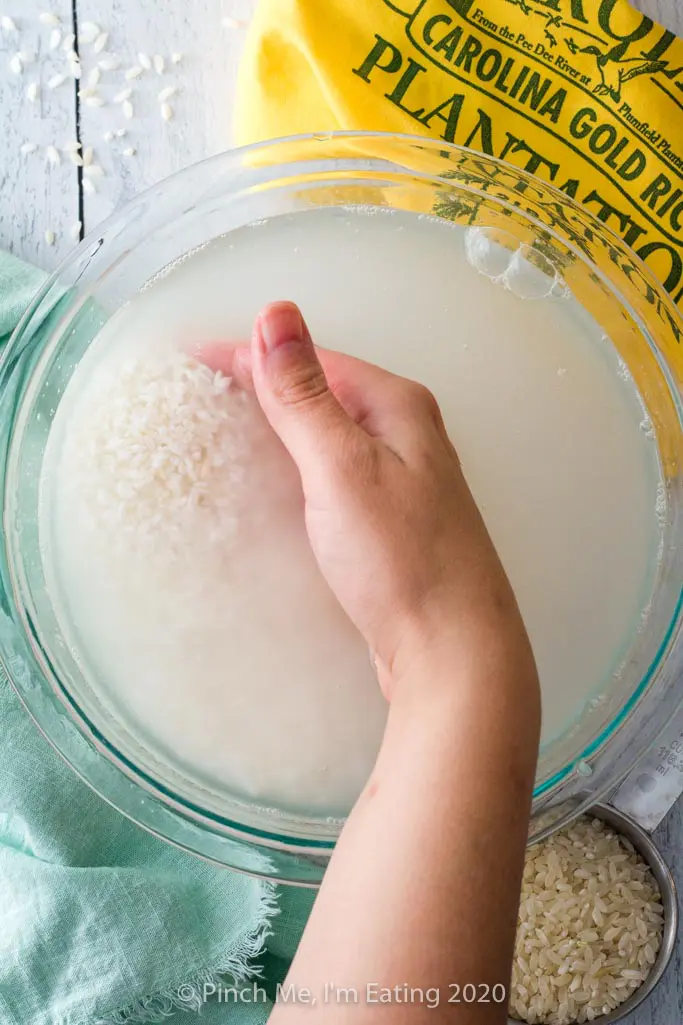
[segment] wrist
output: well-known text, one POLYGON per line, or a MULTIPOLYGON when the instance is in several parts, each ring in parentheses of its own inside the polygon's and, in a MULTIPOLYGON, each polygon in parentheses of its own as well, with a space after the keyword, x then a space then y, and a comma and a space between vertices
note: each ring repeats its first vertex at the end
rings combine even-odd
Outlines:
POLYGON ((386 728, 372 780, 385 779, 407 771, 409 776, 430 774, 440 781, 437 788, 441 793, 447 779, 458 781, 468 777, 472 772, 499 780, 513 777, 519 781, 525 794, 533 788, 540 737, 541 718, 540 691, 535 665, 529 649, 515 653, 498 646, 464 657, 462 649, 443 644, 424 652, 395 684, 386 728))
POLYGON ((423 607, 404 627, 392 659, 380 666, 383 689, 392 703, 402 696, 417 692, 420 705, 428 700, 430 695, 461 688, 484 687, 488 693, 512 688, 520 696, 526 692, 540 703, 538 676, 530 641, 512 591, 507 586, 501 594, 489 593, 484 601, 471 600, 466 607, 445 595, 423 607))

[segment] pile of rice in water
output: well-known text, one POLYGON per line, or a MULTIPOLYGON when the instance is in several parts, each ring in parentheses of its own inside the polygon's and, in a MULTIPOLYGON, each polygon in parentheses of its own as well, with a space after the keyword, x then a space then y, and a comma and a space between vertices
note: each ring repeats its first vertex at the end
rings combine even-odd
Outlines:
POLYGON ((664 913, 659 890, 650 868, 630 843, 599 819, 582 818, 528 852, 524 872, 509 1007, 510 1016, 533 1025, 572 1025, 594 1020, 615 1010, 645 981, 653 967, 662 941, 664 913))

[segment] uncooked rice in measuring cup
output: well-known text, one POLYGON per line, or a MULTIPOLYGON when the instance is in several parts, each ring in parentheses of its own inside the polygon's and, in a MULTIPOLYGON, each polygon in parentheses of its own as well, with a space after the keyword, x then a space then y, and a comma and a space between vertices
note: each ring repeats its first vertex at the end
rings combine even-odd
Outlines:
POLYGON ((661 943, 663 930, 663 907, 652 871, 630 843, 599 819, 582 818, 545 842, 529 850, 525 865, 512 976, 510 1016, 534 1025, 571 1025, 597 1019, 619 1007, 645 980, 653 967, 661 943))

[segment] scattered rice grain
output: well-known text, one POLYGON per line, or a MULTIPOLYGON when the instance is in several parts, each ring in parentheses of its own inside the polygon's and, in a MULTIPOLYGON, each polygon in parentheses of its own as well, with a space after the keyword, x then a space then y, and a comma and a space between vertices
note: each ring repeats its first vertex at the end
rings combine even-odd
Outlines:
POLYGON ((80 239, 80 235, 82 226, 82 223, 79 219, 70 229, 70 234, 71 238, 76 239, 80 239))
POLYGON ((26 142, 21 145, 20 150, 21 155, 29 155, 36 152, 38 148, 38 144, 31 142, 26 142))
POLYGON ((109 37, 109 33, 103 32, 98 35, 93 45, 93 49, 96 54, 101 53, 105 48, 107 44, 109 37))
POLYGON ((17 75, 21 75, 23 72, 23 65, 20 53, 15 53, 12 57, 9 62, 9 68, 11 72, 17 75))
POLYGON ((96 188, 93 182, 90 178, 83 178, 83 189, 84 193, 88 195, 92 195, 97 192, 96 188))
POLYGON ((141 67, 145 70, 152 70, 152 61, 149 55, 145 53, 138 53, 138 62, 141 67))
POLYGON ((61 165, 61 157, 56 147, 51 145, 46 148, 46 159, 48 164, 54 167, 61 165))
POLYGON ((162 75, 165 69, 165 59, 162 55, 158 54, 154 56, 153 61, 154 69, 158 75, 162 75))
POLYGON ((34 103, 38 101, 39 95, 39 84, 36 82, 31 82, 27 88, 27 97, 30 103, 34 103))
POLYGON ((101 30, 97 24, 91 21, 86 21, 80 26, 79 33, 80 39, 87 44, 93 43, 99 37, 101 30))
POLYGON ((139 77, 143 72, 143 68, 139 65, 135 65, 127 70, 125 73, 125 79, 129 81, 133 80, 139 77))
POLYGON ((160 103, 164 102, 168 100, 174 96, 177 92, 177 88, 174 86, 168 86, 161 90, 158 94, 157 98, 160 103))
POLYGON ((47 246, 54 246, 56 240, 55 235, 53 231, 47 228, 44 235, 47 246))
POLYGON ((167 102, 161 103, 160 111, 162 119, 167 122, 171 121, 174 115, 173 107, 167 102))
POLYGON ((49 45, 50 50, 55 50, 59 47, 62 40, 62 33, 59 29, 55 28, 50 34, 49 45))
POLYGON ((6 34, 15 33, 19 30, 17 24, 9 15, 2 15, 0 18, 0 27, 6 34))
POLYGON ((129 99, 123 103, 122 108, 124 116, 128 119, 132 119, 134 114, 133 106, 129 99))
POLYGON ((47 12, 42 12, 39 16, 39 20, 41 24, 48 26, 58 26, 60 23, 60 19, 57 15, 49 11, 45 11, 47 12))
POLYGON ((133 90, 129 86, 115 95, 113 102, 119 104, 124 102, 129 99, 132 95, 133 90))
POLYGON ((110 72, 118 70, 121 66, 121 62, 119 58, 113 55, 105 55, 102 59, 98 61, 98 67, 104 72, 110 72))

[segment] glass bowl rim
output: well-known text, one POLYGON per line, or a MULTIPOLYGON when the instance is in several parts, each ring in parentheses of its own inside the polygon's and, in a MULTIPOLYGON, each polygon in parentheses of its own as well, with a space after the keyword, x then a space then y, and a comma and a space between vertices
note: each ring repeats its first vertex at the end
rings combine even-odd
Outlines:
MULTIPOLYGON (((517 177, 556 197, 596 228, 597 232, 635 263, 657 293, 678 318, 677 307, 649 268, 608 225, 604 224, 589 210, 557 188, 505 160, 429 137, 404 133, 349 130, 308 133, 279 137, 229 149, 188 166, 141 192, 103 221, 66 257, 42 285, 18 324, 0 358, 0 378, 14 349, 44 301, 59 285, 60 277, 98 237, 106 235, 114 226, 124 224, 146 198, 204 167, 226 165, 239 168, 250 154, 316 142, 329 145, 337 141, 394 142, 407 150, 414 148, 432 151, 436 155, 462 154, 466 158, 504 167, 517 177)), ((294 839, 242 824, 200 808, 188 799, 172 793, 167 786, 136 766, 103 736, 62 686, 57 674, 53 673, 77 718, 70 717, 71 725, 91 742, 95 739, 98 752, 107 747, 113 766, 146 795, 160 799, 172 814, 184 815, 177 805, 194 816, 198 815, 201 829, 216 823, 247 844, 261 843, 270 851, 270 845, 285 843, 288 854, 303 853, 307 850, 330 851, 336 840, 294 839), (132 773, 123 768, 122 763, 130 765, 132 773)), ((647 671, 630 697, 600 734, 589 742, 581 753, 535 788, 534 798, 548 795, 571 776, 576 766, 604 746, 628 717, 656 673, 683 623, 683 590, 681 586, 671 620, 647 671)), ((320 154, 320 160, 393 165, 396 173, 426 181, 443 182, 474 193, 478 191, 453 177, 403 166, 392 158, 395 154, 349 153, 320 154)), ((45 728, 11 673, 7 671, 7 677, 24 706, 50 744, 77 775, 124 814, 129 814, 88 779, 45 728)), ((615 283, 572 242, 522 208, 518 212, 531 223, 536 223, 598 274, 621 305, 627 304, 615 283)), ((20 617, 23 630, 30 643, 33 635, 23 604, 8 540, 8 531, 4 530, 3 554, 9 568, 12 587, 11 600, 20 617)), ((650 344, 678 410, 679 423, 683 422, 683 409, 669 362, 656 344, 651 344, 638 313, 633 312, 646 341, 650 344)), ((607 782, 603 788, 592 792, 584 805, 599 801, 613 784, 607 782)), ((283 157, 282 166, 296 166, 300 159, 283 157)), ((49 663, 50 659, 37 641, 42 657, 49 663)), ((552 826, 538 834, 537 839, 553 831, 552 826)), ((506 206, 505 200, 493 197, 498 206, 506 206)), ((159 833, 166 841, 175 842, 164 833, 159 833)), ((274 173, 279 165, 269 165, 274 173)), ((9 452, 17 440, 13 436, 9 452)), ((633 763, 641 756, 633 755, 633 763)))

